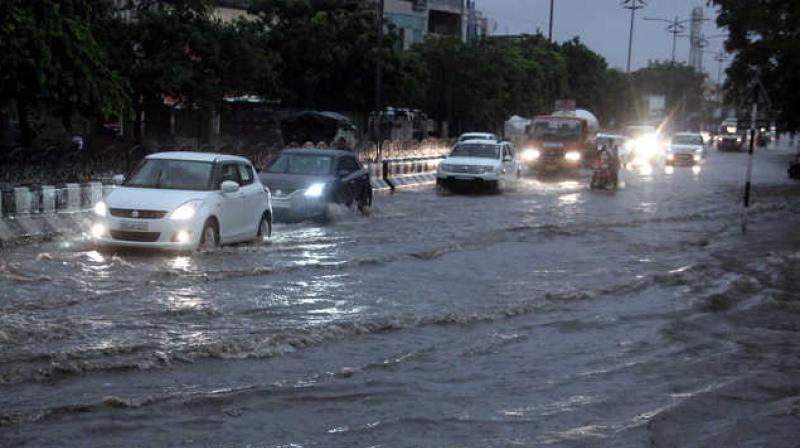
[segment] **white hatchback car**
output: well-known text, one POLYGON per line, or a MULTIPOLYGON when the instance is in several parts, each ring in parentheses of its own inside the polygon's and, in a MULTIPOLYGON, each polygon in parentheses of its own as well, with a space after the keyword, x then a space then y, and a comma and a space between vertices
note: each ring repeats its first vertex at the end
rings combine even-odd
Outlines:
POLYGON ((181 250, 189 250, 270 237, 272 228, 272 213, 270 193, 261 183, 251 163, 245 158, 221 154, 182 152, 165 152, 147 156, 128 180, 116 179, 120 184, 94 207, 95 221, 91 228, 91 236, 99 245, 181 250))
POLYGON ((460 186, 485 186, 495 192, 501 192, 511 185, 516 183, 520 177, 521 167, 513 147, 510 142, 500 142, 493 140, 470 140, 457 144, 451 154, 440 163, 437 172, 437 188, 448 190, 460 186))
POLYGON ((677 133, 673 135, 667 148, 666 159, 666 164, 693 164, 700 163, 705 156, 705 147, 702 135, 698 133, 677 133))

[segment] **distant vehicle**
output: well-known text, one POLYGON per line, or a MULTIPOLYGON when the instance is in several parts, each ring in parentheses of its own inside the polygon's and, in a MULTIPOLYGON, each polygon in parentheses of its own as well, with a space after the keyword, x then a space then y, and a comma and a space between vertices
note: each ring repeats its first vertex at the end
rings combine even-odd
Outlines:
POLYGON ((437 170, 437 188, 441 191, 448 191, 460 186, 470 186, 485 187, 494 192, 502 192, 511 185, 516 183, 520 175, 520 166, 513 146, 508 142, 498 142, 494 140, 470 140, 465 142, 458 143, 450 155, 442 161, 437 170))
POLYGON ((667 148, 666 159, 666 163, 670 165, 683 164, 693 164, 700 163, 705 156, 705 147, 702 135, 698 133, 675 133, 672 137, 667 148))
POLYGON ((190 250, 271 237, 272 227, 272 211, 269 192, 260 182, 251 163, 245 158, 220 154, 184 152, 165 152, 148 155, 127 181, 120 176, 115 179, 120 185, 94 206, 95 221, 91 228, 91 235, 96 243, 102 246, 120 246, 180 250, 190 250))
POLYGON ((292 221, 310 219, 324 219, 330 204, 340 204, 348 207, 355 203, 362 212, 372 205, 373 195, 369 173, 357 160, 353 152, 327 149, 288 149, 280 152, 260 175, 261 182, 270 189, 276 220, 285 220, 292 221))
POLYGON ((722 151, 740 151, 743 149, 747 139, 742 129, 739 129, 738 122, 735 118, 729 118, 724 121, 720 127, 717 139, 717 150, 722 151))
POLYGON ((628 126, 625 133, 628 138, 626 145, 626 152, 630 154, 631 162, 635 165, 646 165, 658 160, 661 155, 661 146, 660 137, 657 130, 654 126, 646 125, 637 125, 635 126, 628 126))
POLYGON ((498 141, 497 137, 494 133, 476 132, 468 132, 462 134, 458 139, 459 143, 472 140, 489 140, 498 141))
POLYGON ((522 154, 523 161, 529 168, 538 172, 574 171, 582 167, 584 159, 594 156, 596 131, 596 119, 592 120, 582 116, 554 115, 538 116, 533 119, 528 133, 528 143, 522 154))

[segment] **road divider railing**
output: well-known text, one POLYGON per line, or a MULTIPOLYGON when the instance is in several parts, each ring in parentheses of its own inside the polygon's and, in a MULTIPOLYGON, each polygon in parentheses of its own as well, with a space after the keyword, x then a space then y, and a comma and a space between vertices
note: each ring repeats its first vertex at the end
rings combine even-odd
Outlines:
POLYGON ((85 183, 69 183, 61 185, 31 185, 7 187, 0 190, 0 239, 0 247, 10 245, 17 241, 27 239, 46 238, 61 234, 74 233, 85 230, 89 226, 91 209, 106 194, 112 189, 113 185, 97 181, 85 183))
POLYGON ((393 190, 397 188, 408 187, 434 183, 436 179, 436 171, 443 157, 435 157, 406 158, 402 159, 387 159, 380 162, 368 162, 370 173, 372 186, 374 190, 393 190))

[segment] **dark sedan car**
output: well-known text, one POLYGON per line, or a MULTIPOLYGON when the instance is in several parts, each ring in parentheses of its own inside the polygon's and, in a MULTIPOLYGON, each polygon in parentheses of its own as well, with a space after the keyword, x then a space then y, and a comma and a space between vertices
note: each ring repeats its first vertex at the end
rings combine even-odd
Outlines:
POLYGON ((329 204, 334 203, 350 206, 355 203, 362 212, 371 205, 373 192, 371 187, 369 173, 357 160, 354 153, 349 151, 325 149, 287 149, 278 154, 264 171, 260 173, 260 181, 271 190, 274 218, 281 220, 298 220, 324 218, 329 204))

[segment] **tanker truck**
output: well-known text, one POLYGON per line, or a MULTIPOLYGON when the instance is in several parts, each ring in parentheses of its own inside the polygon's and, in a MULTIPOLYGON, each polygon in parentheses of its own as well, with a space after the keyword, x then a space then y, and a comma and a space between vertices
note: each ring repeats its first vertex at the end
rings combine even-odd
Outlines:
POLYGON ((595 140, 598 129, 598 122, 595 116, 589 111, 579 109, 574 111, 559 111, 550 115, 534 117, 527 131, 527 142, 522 152, 522 159, 529 169, 542 173, 549 173, 563 171, 575 171, 584 166, 585 162, 593 157, 596 153, 595 140))

